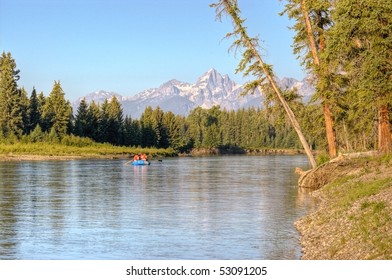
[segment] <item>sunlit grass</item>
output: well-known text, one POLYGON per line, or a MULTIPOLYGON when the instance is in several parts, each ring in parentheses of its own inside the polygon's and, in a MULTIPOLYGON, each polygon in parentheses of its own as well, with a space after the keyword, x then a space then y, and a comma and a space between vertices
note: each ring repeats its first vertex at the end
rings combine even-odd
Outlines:
MULTIPOLYGON (((320 241, 325 243, 319 253, 321 258, 332 259, 346 258, 351 259, 392 259, 392 231, 392 210, 390 202, 390 197, 392 190, 391 162, 392 157, 389 155, 380 157, 354 159, 339 166, 330 166, 330 172, 340 172, 341 175, 323 187, 319 193, 323 201, 323 205, 316 215, 310 215, 302 222, 310 231, 315 230, 320 241)), ((313 240, 312 244, 317 247, 317 242, 313 240)))
POLYGON ((145 148, 133 147, 115 146, 108 144, 92 143, 85 146, 76 146, 59 143, 50 143, 40 142, 38 143, 18 143, 10 144, 0 143, 0 155, 7 156, 30 155, 53 156, 77 156, 88 157, 111 156, 124 156, 124 157, 133 155, 137 153, 145 153, 151 157, 164 156, 172 156, 177 155, 173 149, 165 149, 145 148))

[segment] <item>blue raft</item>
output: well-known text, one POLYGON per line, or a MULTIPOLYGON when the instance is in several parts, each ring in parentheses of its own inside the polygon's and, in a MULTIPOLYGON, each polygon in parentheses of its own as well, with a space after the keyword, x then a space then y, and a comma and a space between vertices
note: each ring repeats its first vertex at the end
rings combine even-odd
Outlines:
POLYGON ((150 165, 150 162, 143 160, 134 160, 132 163, 132 165, 136 166, 149 165, 150 165))

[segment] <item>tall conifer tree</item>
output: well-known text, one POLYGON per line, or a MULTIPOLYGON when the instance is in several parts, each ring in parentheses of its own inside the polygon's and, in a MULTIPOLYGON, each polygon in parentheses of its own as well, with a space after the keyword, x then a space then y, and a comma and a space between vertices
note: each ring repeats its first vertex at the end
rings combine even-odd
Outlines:
POLYGON ((41 121, 40 103, 38 98, 37 93, 35 88, 33 88, 29 101, 28 111, 29 123, 27 134, 33 131, 37 125, 40 125, 41 121))
POLYGON ((328 67, 324 62, 320 60, 320 55, 325 51, 327 37, 326 33, 332 24, 330 13, 332 4, 330 0, 290 0, 286 6, 286 12, 290 18, 296 21, 293 27, 296 33, 294 37, 294 53, 298 55, 302 59, 302 63, 306 68, 316 79, 316 96, 321 99, 324 112, 325 130, 328 142, 329 153, 331 157, 337 156, 336 139, 334 128, 334 122, 331 110, 333 103, 331 96, 330 85, 328 79, 330 75, 328 67))
POLYGON ((100 140, 100 121, 101 113, 99 105, 93 101, 92 101, 89 106, 88 109, 88 115, 89 115, 91 119, 90 124, 91 122, 91 131, 88 135, 88 137, 92 138, 95 141, 99 142, 100 140))
POLYGON ((153 124, 153 110, 151 106, 147 106, 145 110, 141 116, 140 120, 141 124, 141 139, 142 137, 141 143, 142 147, 154 147, 157 142, 156 140, 156 136, 153 124))
POLYGON ((368 0, 340 0, 335 2, 335 8, 333 12, 334 24, 329 33, 329 44, 327 45, 326 58, 334 62, 336 72, 347 76, 350 82, 345 86, 346 94, 351 94, 350 101, 360 102, 360 108, 371 108, 371 106, 377 107, 378 117, 378 150, 382 153, 388 153, 392 152, 392 147, 390 117, 390 109, 392 101, 392 64, 391 60, 392 56, 392 1, 368 0))
POLYGON ((67 134, 70 124, 72 112, 72 108, 69 102, 65 101, 65 94, 61 86, 59 81, 55 81, 53 88, 51 92, 46 101, 45 106, 43 110, 43 118, 49 126, 57 135, 61 137, 67 134))
POLYGON ((100 107, 100 111, 99 124, 98 131, 99 129, 98 137, 98 141, 101 142, 109 142, 108 130, 109 126, 109 102, 106 98, 100 107))
POLYGON ((17 136, 21 136, 24 130, 23 107, 22 91, 18 89, 17 84, 19 77, 19 70, 16 69, 16 64, 10 53, 3 52, 0 58, 0 129, 3 135, 8 136, 12 134, 17 136))
POLYGON ((20 104, 22 116, 23 128, 22 126, 23 132, 23 134, 28 134, 29 132, 30 120, 28 111, 29 107, 29 99, 26 91, 23 86, 19 91, 20 91, 20 104))
POLYGON ((120 103, 116 97, 113 97, 109 104, 108 105, 107 109, 108 123, 107 131, 108 137, 108 142, 119 145, 122 144, 123 138, 123 111, 120 103))
POLYGON ((76 113, 75 120, 74 131, 75 135, 82 137, 89 137, 89 131, 91 128, 91 120, 88 109, 88 105, 85 98, 84 97, 81 101, 77 110, 77 115, 76 113))

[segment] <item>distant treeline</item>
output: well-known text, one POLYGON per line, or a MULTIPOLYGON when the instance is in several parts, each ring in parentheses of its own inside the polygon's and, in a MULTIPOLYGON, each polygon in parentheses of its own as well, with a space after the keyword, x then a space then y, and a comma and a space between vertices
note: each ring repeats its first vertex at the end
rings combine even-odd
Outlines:
MULTIPOLYGON (((270 100, 266 100, 262 109, 251 108, 234 111, 223 110, 217 106, 208 109, 196 108, 187 116, 176 115, 171 112, 165 112, 159 108, 147 107, 139 119, 133 119, 129 116, 124 116, 121 104, 115 97, 100 104, 93 102, 89 104, 83 99, 76 112, 72 112, 71 102, 67 101, 59 81, 54 82, 53 89, 47 97, 33 89, 29 97, 24 88, 18 88, 19 70, 16 70, 16 64, 10 53, 3 53, 0 59, 0 142, 54 142, 67 141, 80 142, 84 138, 88 138, 100 143, 109 143, 117 145, 164 148, 170 147, 179 152, 186 152, 194 148, 230 148, 234 147, 245 148, 302 148, 295 133, 281 108, 270 100)), ((377 111, 368 106, 365 111, 357 110, 349 110, 349 105, 346 110, 342 110, 336 123, 338 143, 342 150, 365 150, 375 148, 377 139, 377 111)), ((326 150, 327 144, 323 122, 323 109, 320 103, 303 104, 296 92, 286 92, 284 97, 296 113, 306 136, 313 149, 326 150)))

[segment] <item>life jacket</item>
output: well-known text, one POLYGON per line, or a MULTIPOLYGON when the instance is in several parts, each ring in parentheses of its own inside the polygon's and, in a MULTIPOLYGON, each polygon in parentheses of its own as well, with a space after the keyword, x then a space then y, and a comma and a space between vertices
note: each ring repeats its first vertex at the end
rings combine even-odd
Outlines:
POLYGON ((139 156, 137 155, 135 155, 134 158, 134 160, 139 160, 139 156))

